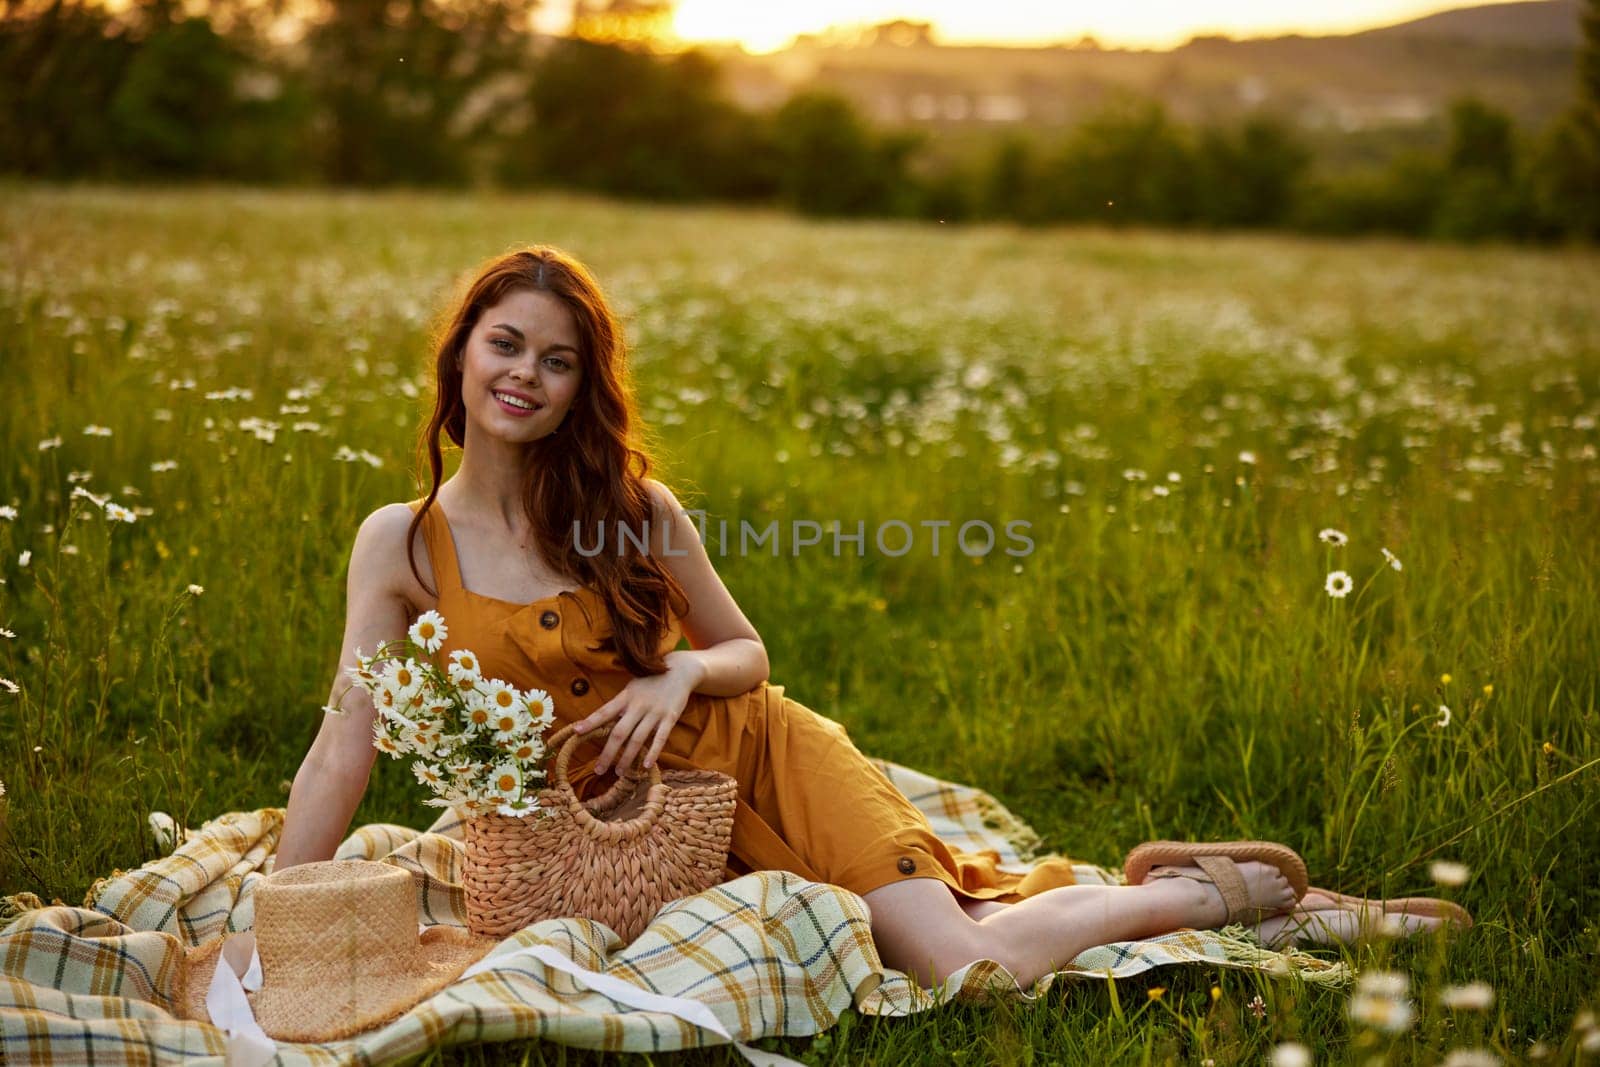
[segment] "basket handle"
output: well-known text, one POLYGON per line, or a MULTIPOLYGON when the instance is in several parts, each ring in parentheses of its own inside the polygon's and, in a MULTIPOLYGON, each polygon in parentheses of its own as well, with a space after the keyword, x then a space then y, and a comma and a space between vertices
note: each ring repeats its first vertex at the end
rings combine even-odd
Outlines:
POLYGON ((569 723, 559 729, 550 739, 547 747, 556 748, 556 756, 550 779, 550 786, 559 793, 578 826, 589 836, 606 843, 617 843, 643 837, 655 825, 666 805, 668 790, 662 779, 659 765, 652 765, 648 772, 650 785, 644 810, 633 819, 622 821, 604 821, 597 818, 577 796, 568 778, 568 770, 573 750, 584 740, 600 740, 610 734, 614 724, 603 726, 584 734, 578 734, 569 723))

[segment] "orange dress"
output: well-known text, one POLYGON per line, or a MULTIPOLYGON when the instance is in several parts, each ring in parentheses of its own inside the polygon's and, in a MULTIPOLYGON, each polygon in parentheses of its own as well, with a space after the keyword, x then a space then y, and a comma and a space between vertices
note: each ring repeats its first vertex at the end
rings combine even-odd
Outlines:
MULTIPOLYGON (((784 695, 784 687, 763 682, 732 698, 693 692, 657 760, 662 769, 714 769, 736 778, 739 798, 730 848, 728 876, 776 868, 863 894, 894 881, 931 877, 945 882, 959 897, 1010 902, 1073 881, 1070 862, 1049 859, 1024 876, 998 871, 998 854, 953 851, 935 836, 925 816, 853 745, 843 726, 784 695)), ((438 658, 458 649, 473 649, 485 677, 497 677, 521 688, 542 688, 553 698, 558 725, 581 720, 618 693, 633 677, 601 643, 613 632, 603 598, 589 586, 522 604, 466 590, 461 583, 453 536, 437 501, 426 513, 421 527, 448 636, 438 658)), ((580 799, 599 795, 615 778, 593 773, 601 746, 585 743, 573 755, 568 775, 580 799)), ((683 634, 676 616, 661 644, 662 652, 676 648, 683 634)), ((414 513, 423 501, 409 502, 414 513)))

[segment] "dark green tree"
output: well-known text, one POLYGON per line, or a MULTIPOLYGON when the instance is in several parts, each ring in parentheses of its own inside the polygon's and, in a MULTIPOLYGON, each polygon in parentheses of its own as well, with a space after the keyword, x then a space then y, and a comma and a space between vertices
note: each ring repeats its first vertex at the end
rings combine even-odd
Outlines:
POLYGON ((1193 178, 1194 155, 1184 130, 1172 123, 1159 102, 1146 99, 1112 104, 1077 127, 1055 155, 1046 161, 1041 178, 1041 194, 1047 216, 1058 219, 1103 221, 1116 225, 1133 222, 1179 224, 1193 220, 1197 206, 1193 178))
POLYGON ((915 192, 907 174, 910 156, 923 140, 919 133, 898 133, 880 136, 867 126, 848 99, 828 91, 807 91, 793 95, 773 116, 774 139, 781 168, 781 193, 788 204, 805 214, 836 216, 909 213, 914 208, 915 192))
POLYGON ((1266 116, 1253 116, 1234 126, 1208 126, 1201 131, 1195 154, 1196 215, 1204 222, 1221 226, 1271 226, 1283 223, 1289 216, 1311 156, 1309 151, 1285 122, 1266 116))

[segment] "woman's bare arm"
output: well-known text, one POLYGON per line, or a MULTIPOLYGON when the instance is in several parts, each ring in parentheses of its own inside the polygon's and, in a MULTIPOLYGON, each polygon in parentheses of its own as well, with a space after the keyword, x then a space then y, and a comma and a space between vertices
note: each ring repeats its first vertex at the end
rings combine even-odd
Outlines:
POLYGON ((692 520, 669 488, 654 479, 645 479, 646 488, 654 495, 656 521, 651 532, 651 551, 660 556, 684 589, 690 601, 690 611, 683 617, 682 627, 692 646, 690 650, 675 650, 666 654, 667 665, 691 671, 692 691, 715 696, 731 696, 744 693, 769 677, 770 665, 764 643, 714 569, 692 520))
POLYGON ((345 671, 356 664, 357 648, 369 656, 384 642, 404 638, 410 622, 410 608, 397 579, 406 565, 404 546, 412 512, 405 504, 391 504, 370 514, 359 529, 351 554, 347 583, 347 611, 342 653, 328 703, 342 706, 344 715, 324 715, 320 728, 295 777, 289 799, 285 824, 276 854, 275 869, 332 858, 364 794, 377 752, 372 743, 372 724, 376 715, 370 695, 352 683, 345 671))

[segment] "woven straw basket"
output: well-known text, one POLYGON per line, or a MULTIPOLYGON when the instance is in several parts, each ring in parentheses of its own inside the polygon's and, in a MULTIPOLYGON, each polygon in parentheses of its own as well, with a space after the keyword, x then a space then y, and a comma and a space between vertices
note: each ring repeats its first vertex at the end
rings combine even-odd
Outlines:
POLYGON ((605 795, 581 802, 566 777, 572 752, 580 741, 606 737, 610 726, 579 736, 568 724, 551 737, 549 746, 556 754, 548 786, 537 793, 540 812, 519 818, 489 812, 465 823, 466 856, 463 873, 469 928, 474 934, 502 938, 545 918, 587 917, 605 924, 630 943, 665 903, 706 890, 723 881, 738 793, 735 778, 712 770, 649 770, 647 782, 623 775, 605 795), (618 817, 642 803, 642 811, 632 817, 618 817))

